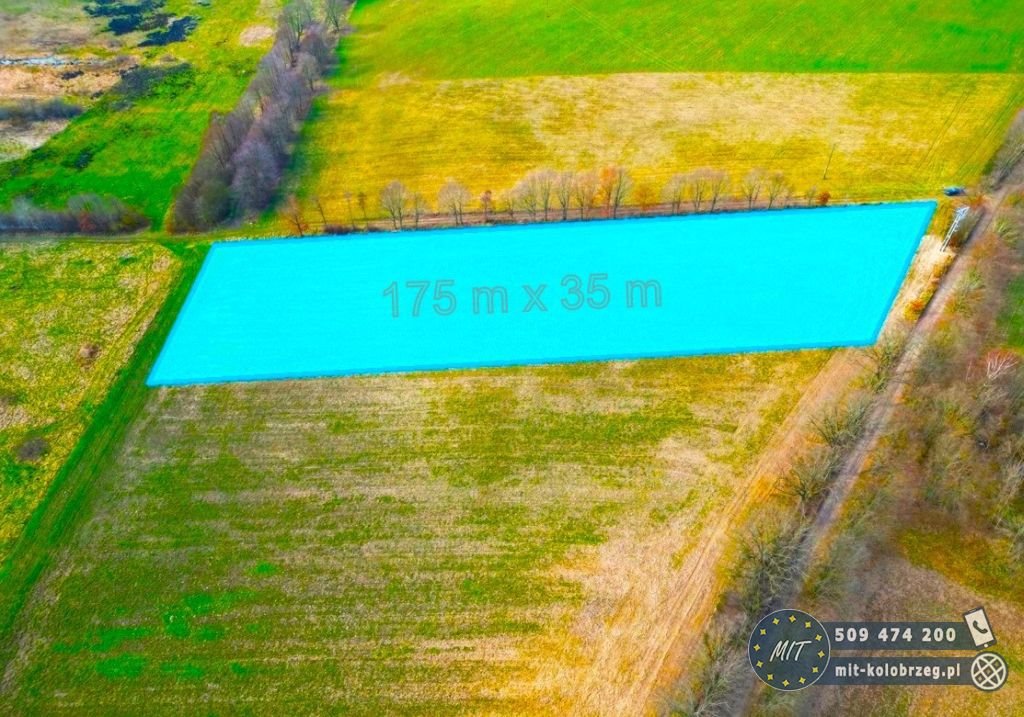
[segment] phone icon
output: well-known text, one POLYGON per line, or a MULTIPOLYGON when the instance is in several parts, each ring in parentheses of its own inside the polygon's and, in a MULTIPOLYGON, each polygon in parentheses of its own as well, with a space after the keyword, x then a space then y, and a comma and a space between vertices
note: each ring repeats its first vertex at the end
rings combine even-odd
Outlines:
POLYGON ((963 618, 968 628, 975 645, 979 649, 983 649, 995 644, 996 640, 995 636, 983 607, 979 607, 963 614, 963 618))

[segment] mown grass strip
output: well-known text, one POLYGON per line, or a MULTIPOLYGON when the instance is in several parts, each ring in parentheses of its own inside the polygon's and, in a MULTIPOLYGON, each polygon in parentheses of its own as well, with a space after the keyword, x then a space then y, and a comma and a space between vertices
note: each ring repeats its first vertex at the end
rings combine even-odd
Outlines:
POLYGON ((28 522, 10 557, 0 570, 0 657, 6 663, 15 645, 14 624, 36 581, 48 565, 51 552, 56 550, 75 523, 89 497, 89 489, 95 479, 108 464, 113 453, 144 404, 147 393, 145 379, 184 301, 208 250, 208 245, 169 244, 168 248, 182 260, 181 272, 166 300, 112 385, 108 394, 28 522))

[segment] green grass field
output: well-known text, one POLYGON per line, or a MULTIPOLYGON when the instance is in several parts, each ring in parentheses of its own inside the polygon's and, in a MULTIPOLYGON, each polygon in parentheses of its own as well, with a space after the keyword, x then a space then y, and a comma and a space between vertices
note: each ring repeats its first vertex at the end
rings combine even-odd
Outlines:
POLYGON ((178 262, 170 252, 157 245, 67 243, 24 245, 0 244, 0 516, 0 563, 4 562, 28 518, 93 417, 112 382, 165 297, 169 283, 178 271, 178 262), (40 452, 27 450, 32 440, 39 441, 40 452))
POLYGON ((321 199, 333 224, 349 222, 346 194, 367 193, 373 215, 379 190, 396 178, 434 203, 439 189, 449 177, 465 183, 475 195, 511 189, 524 174, 539 167, 587 170, 622 163, 655 198, 671 175, 704 167, 727 171, 732 177, 730 196, 737 196, 742 178, 753 169, 784 172, 800 203, 807 192, 828 190, 836 200, 855 201, 934 196, 943 186, 976 182, 1024 95, 1024 53, 1020 50, 1024 21, 1010 2, 941 7, 919 3, 815 2, 743 4, 614 1, 606 3, 445 2, 424 13, 417 4, 390 0, 358 3, 352 17, 355 33, 341 42, 342 65, 329 95, 319 103, 298 153, 291 185, 300 197, 321 199))
POLYGON ((755 3, 659 0, 573 0, 561 3, 525 2, 518 0, 447 0, 429 8, 403 0, 368 0, 357 4, 354 22, 364 34, 347 53, 346 75, 358 81, 381 73, 396 72, 429 79, 453 79, 644 72, 1024 72, 1024 17, 1014 0, 944 4, 900 0, 878 3, 867 0, 771 0, 755 3))
POLYGON ((585 704, 575 691, 587 671, 634 570, 642 565, 651 595, 664 588, 653 576, 671 574, 709 514, 722 504, 828 354, 809 352, 444 374, 242 385, 154 391, 108 467, 96 476, 79 516, 13 627, 19 646, 8 667, 3 698, 15 713, 49 713, 87 704, 93 712, 178 713, 184 704, 243 714, 330 710, 354 714, 559 713, 585 704))
POLYGON ((168 3, 167 10, 200 16, 199 27, 185 42, 149 50, 147 61, 154 65, 172 60, 190 63, 192 71, 157 84, 150 93, 127 106, 115 100, 99 102, 41 148, 23 159, 0 165, 0 208, 17 196, 27 196, 44 206, 60 205, 70 195, 89 193, 115 196, 144 212, 159 228, 175 193, 192 167, 212 111, 227 111, 235 105, 270 40, 243 47, 240 33, 253 24, 271 25, 277 3, 259 3, 246 0, 218 0, 207 7, 184 1, 168 3))

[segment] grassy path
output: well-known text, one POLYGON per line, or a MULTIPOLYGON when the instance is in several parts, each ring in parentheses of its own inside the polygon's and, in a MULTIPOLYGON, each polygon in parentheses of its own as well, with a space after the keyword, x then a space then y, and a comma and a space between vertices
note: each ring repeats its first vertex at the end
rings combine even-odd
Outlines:
POLYGON ((51 552, 58 549, 64 536, 71 530, 89 497, 89 489, 94 479, 108 463, 113 449, 117 446, 143 405, 146 394, 145 379, 166 337, 208 250, 208 245, 191 246, 177 244, 168 246, 182 261, 182 269, 164 304, 115 381, 92 421, 52 483, 45 497, 33 513, 7 562, 0 569, 0 661, 7 662, 16 646, 17 634, 14 628, 20 610, 36 581, 49 563, 51 552))

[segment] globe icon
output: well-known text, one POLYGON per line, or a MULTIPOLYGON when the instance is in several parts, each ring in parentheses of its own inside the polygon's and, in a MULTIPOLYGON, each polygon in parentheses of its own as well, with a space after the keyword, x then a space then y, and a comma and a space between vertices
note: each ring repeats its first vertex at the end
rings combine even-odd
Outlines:
POLYGON ((982 691, 994 691, 1002 687, 1007 678, 1008 670, 1006 662, 1000 655, 990 652, 985 652, 977 655, 972 661, 970 671, 973 684, 982 691))

